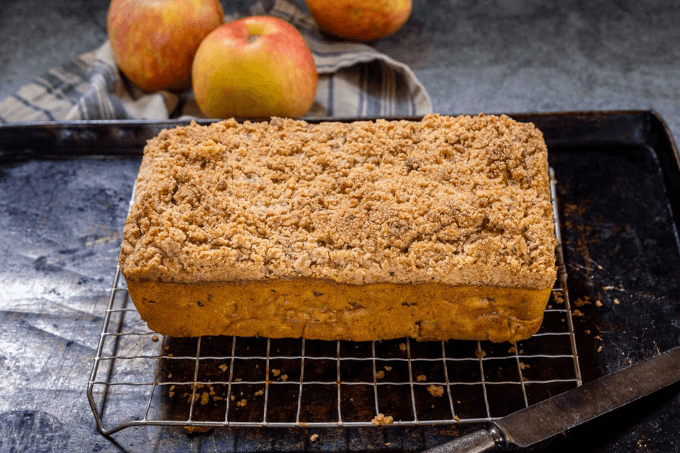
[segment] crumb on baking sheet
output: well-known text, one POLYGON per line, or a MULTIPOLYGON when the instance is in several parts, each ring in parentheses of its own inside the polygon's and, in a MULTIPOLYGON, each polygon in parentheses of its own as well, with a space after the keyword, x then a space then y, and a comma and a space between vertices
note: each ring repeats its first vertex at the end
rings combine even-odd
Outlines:
POLYGON ((584 316, 583 312, 582 312, 577 309, 573 310, 572 315, 575 317, 579 317, 584 316))
POLYGON ((427 391, 433 396, 435 397, 439 397, 443 396, 444 392, 444 387, 432 384, 427 387, 427 391))
POLYGON ((614 304, 619 305, 620 303, 619 299, 617 298, 614 299, 614 304))
POLYGON ((310 441, 312 442, 316 442, 318 440, 319 436, 319 435, 315 433, 311 436, 310 437, 310 441))
POLYGON ((201 405, 205 405, 209 402, 210 398, 210 396, 208 392, 203 392, 201 395, 201 402, 200 400, 201 405))
POLYGON ((213 428, 214 427, 204 426, 184 426, 184 429, 187 434, 201 434, 206 433, 212 430, 213 428))
POLYGON ((278 369, 271 369, 271 372, 273 376, 278 377, 280 374, 280 370, 278 369))
POLYGON ((229 367, 225 364, 222 364, 218 367, 222 372, 226 372, 228 368, 229 367))
POLYGON ((574 306, 579 307, 586 305, 590 305, 591 304, 590 297, 588 296, 584 296, 581 298, 579 298, 574 301, 574 306))
POLYGON ((426 379, 428 378, 424 375, 421 374, 416 377, 416 381, 420 382, 428 380, 426 379))
POLYGON ((264 390, 261 389, 257 391, 253 394, 256 396, 262 396, 264 394, 264 390))
POLYGON ((376 372, 376 378, 379 379, 383 379, 385 376, 385 372, 381 370, 377 371, 376 372))
POLYGON ((392 424, 394 420, 392 416, 385 416, 384 414, 380 413, 377 416, 372 419, 371 423, 376 426, 383 425, 387 425, 392 424))
POLYGON ((599 299, 595 301, 595 306, 599 308, 603 306, 603 304, 599 299))
POLYGON ((245 407, 247 405, 247 401, 246 399, 242 399, 235 404, 239 407, 245 407))

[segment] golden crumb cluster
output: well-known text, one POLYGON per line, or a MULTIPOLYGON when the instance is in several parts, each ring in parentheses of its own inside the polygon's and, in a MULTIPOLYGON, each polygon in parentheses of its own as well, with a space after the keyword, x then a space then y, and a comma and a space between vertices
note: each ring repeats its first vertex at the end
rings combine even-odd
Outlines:
POLYGON ((350 284, 392 283, 403 284, 431 283, 540 289, 550 287, 555 279, 554 238, 549 191, 547 152, 542 135, 533 125, 519 123, 505 116, 448 117, 430 114, 421 121, 329 122, 317 124, 276 118, 268 122, 223 121, 206 126, 192 125, 163 131, 146 145, 133 205, 125 227, 120 265, 127 279, 184 283, 294 279, 318 279, 350 284))

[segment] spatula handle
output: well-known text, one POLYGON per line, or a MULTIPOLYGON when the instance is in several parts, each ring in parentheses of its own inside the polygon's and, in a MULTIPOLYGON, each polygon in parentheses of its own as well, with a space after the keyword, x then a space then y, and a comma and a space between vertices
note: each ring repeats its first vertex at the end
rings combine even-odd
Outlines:
POLYGON ((492 451, 497 445, 498 436, 494 427, 489 430, 482 429, 460 437, 446 443, 437 446, 422 453, 480 453, 492 451))

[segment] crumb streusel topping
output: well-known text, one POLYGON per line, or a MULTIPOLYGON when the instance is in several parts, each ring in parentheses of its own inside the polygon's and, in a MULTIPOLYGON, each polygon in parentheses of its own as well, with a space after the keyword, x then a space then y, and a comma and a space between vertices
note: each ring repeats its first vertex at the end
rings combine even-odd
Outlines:
POLYGON ((139 174, 135 201, 125 226, 120 266, 128 279, 190 283, 297 278, 323 279, 350 284, 389 283, 399 284, 434 283, 540 289, 551 286, 555 278, 554 236, 549 192, 547 150, 541 132, 531 124, 518 123, 507 117, 481 115, 472 117, 426 116, 422 121, 328 122, 317 124, 278 118, 263 123, 224 121, 206 126, 195 125, 165 130, 147 144, 139 174))

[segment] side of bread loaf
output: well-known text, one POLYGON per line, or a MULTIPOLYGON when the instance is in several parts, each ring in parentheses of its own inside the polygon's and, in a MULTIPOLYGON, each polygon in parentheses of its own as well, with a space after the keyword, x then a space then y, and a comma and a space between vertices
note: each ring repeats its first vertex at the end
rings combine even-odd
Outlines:
POLYGON ((205 126, 192 125, 164 131, 148 142, 139 174, 134 203, 125 226, 120 262, 133 301, 152 329, 168 335, 188 336, 225 334, 363 340, 409 336, 419 339, 465 338, 501 341, 525 338, 537 331, 555 277, 554 236, 549 195, 547 150, 541 134, 533 125, 518 123, 505 116, 450 117, 431 115, 420 121, 375 121, 311 123, 281 119, 260 123, 225 121, 205 126))

